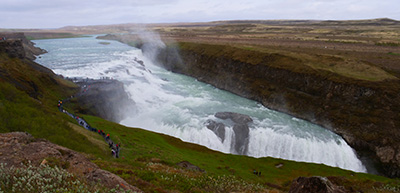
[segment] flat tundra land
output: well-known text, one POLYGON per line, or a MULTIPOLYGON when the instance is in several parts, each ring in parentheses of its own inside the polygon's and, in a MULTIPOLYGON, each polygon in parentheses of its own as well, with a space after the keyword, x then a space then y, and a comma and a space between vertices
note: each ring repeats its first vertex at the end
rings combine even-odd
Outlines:
POLYGON ((164 39, 173 41, 231 45, 268 52, 280 53, 308 60, 316 60, 320 64, 313 64, 315 68, 321 68, 348 76, 357 75, 354 76, 365 75, 367 79, 378 80, 400 77, 400 22, 388 19, 378 19, 374 20, 350 21, 245 21, 232 21, 208 23, 203 25, 159 26, 153 26, 153 30, 158 31, 164 39), (331 62, 332 59, 341 60, 341 62, 331 62), (325 56, 334 56, 334 58, 325 56))

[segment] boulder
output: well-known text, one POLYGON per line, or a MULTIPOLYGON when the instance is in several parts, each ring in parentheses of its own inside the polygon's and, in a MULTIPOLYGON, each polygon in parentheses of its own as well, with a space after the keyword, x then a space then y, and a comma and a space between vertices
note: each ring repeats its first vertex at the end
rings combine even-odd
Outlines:
POLYGON ((201 172, 205 172, 205 171, 197 166, 194 165, 187 161, 183 161, 178 163, 177 162, 177 166, 190 170, 198 171, 201 172))
POLYGON ((245 124, 235 124, 233 128, 235 135, 234 149, 235 149, 238 154, 242 155, 246 155, 248 150, 249 136, 249 127, 245 124))
POLYGON ((212 120, 207 120, 205 124, 207 128, 211 130, 220 138, 221 138, 221 141, 224 142, 225 136, 225 125, 223 123, 219 123, 212 120))
POLYGON ((253 121, 251 117, 250 116, 238 113, 230 112, 217 112, 215 115, 215 117, 225 120, 228 119, 230 119, 234 122, 238 124, 246 124, 253 121))
POLYGON ((345 188, 344 187, 335 185, 328 180, 327 178, 323 177, 315 176, 317 177, 300 177, 294 180, 293 181, 290 188, 289 193, 339 193, 343 193, 347 192, 345 188))

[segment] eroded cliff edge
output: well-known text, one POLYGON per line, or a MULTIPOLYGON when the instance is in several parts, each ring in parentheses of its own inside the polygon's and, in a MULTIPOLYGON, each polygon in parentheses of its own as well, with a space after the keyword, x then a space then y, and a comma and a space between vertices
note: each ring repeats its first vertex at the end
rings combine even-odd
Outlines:
MULTIPOLYGON (((265 106, 315 123, 332 130, 342 136, 359 153, 374 159, 380 166, 381 172, 390 177, 400 177, 400 80, 394 77, 384 78, 377 80, 369 80, 368 77, 354 78, 307 65, 306 62, 316 62, 302 58, 298 58, 283 54, 263 52, 231 46, 190 43, 180 43, 174 46, 168 46, 158 52, 158 62, 171 71, 188 75, 196 78, 201 81, 244 97, 258 101, 265 106)), ((340 58, 328 56, 316 56, 321 58, 321 62, 329 62, 329 65, 335 65, 345 61, 340 58)))

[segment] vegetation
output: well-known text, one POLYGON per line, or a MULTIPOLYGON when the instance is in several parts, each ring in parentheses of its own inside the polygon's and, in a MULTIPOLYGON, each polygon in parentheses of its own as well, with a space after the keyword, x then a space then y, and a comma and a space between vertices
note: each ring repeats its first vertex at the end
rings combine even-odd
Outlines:
POLYGON ((179 44, 180 49, 185 50, 190 50, 209 56, 217 58, 220 57, 224 57, 255 65, 260 64, 278 68, 287 69, 296 72, 309 73, 319 75, 323 75, 327 73, 332 74, 329 78, 335 78, 331 76, 333 75, 340 79, 343 77, 359 80, 375 81, 390 80, 397 79, 396 77, 378 67, 362 61, 351 59, 347 59, 339 56, 327 55, 315 55, 315 56, 306 54, 281 51, 278 52, 267 48, 251 45, 234 45, 232 46, 226 45, 201 44, 197 43, 183 42, 179 44))
POLYGON ((24 61, 16 58, 12 59, 3 55, 0 59, 0 68, 5 71, 5 75, 0 80, 0 132, 27 131, 35 137, 48 139, 52 142, 78 151, 98 154, 100 151, 91 145, 84 136, 69 128, 66 118, 59 114, 57 108, 54 108, 59 100, 65 96, 69 96, 76 91, 76 86, 54 75, 38 71, 24 61))
POLYGON ((111 189, 104 187, 100 186, 100 184, 93 184, 89 183, 82 177, 76 176, 68 172, 63 169, 57 167, 51 167, 47 165, 38 166, 34 166, 29 163, 25 165, 23 164, 17 168, 12 166, 8 168, 6 164, 0 163, 0 192, 70 192, 74 192, 87 193, 94 192, 98 193, 121 192, 126 192, 121 188, 111 189))
MULTIPOLYGON (((198 145, 187 143, 172 137, 136 128, 128 128, 93 116, 83 115, 86 121, 96 128, 104 128, 105 132, 109 133, 112 139, 121 144, 121 158, 116 160, 110 157, 94 160, 100 167, 117 174, 133 185, 147 192, 155 189, 166 190, 178 190, 184 192, 229 192, 233 191, 256 192, 274 189, 285 191, 289 189, 292 180, 300 176, 341 176, 351 187, 360 191, 367 191, 372 188, 380 189, 385 184, 395 184, 397 180, 391 180, 383 177, 343 170, 319 164, 302 163, 272 158, 254 158, 217 152, 198 145), (176 165, 182 161, 187 161, 201 168, 204 172, 182 168, 176 165), (261 171, 261 176, 254 175, 253 170, 261 171)), ((89 141, 91 137, 87 135, 89 141)))
POLYGON ((400 44, 395 42, 382 42, 384 43, 381 42, 379 43, 375 43, 375 45, 382 46, 389 46, 396 47, 400 46, 400 44))
POLYGON ((73 38, 82 37, 81 35, 72 33, 63 33, 61 32, 57 33, 39 32, 25 32, 26 38, 29 40, 47 39, 65 38, 73 38))

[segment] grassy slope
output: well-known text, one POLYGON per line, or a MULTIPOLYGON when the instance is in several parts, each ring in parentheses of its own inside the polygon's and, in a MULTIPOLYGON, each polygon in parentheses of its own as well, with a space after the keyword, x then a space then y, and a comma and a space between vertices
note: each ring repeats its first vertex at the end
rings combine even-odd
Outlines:
POLYGON ((395 183, 397 182, 383 177, 366 174, 357 173, 327 166, 320 164, 301 163, 272 158, 256 158, 220 153, 194 144, 182 142, 181 140, 161 134, 135 128, 129 128, 91 116, 84 116, 87 121, 93 126, 99 128, 104 128, 107 133, 109 133, 114 140, 122 144, 121 156, 123 159, 116 160, 108 158, 104 160, 97 160, 96 163, 115 173, 121 174, 126 180, 143 189, 150 188, 142 183, 137 178, 144 179, 159 188, 166 189, 171 185, 169 181, 164 179, 168 176, 176 181, 172 186, 182 191, 195 191, 197 186, 204 190, 209 182, 203 180, 204 176, 210 176, 216 179, 216 176, 235 176, 235 179, 242 179, 249 184, 259 184, 266 188, 279 187, 283 190, 287 190, 292 180, 299 176, 344 176, 343 180, 348 183, 356 189, 366 191, 376 184, 370 182, 395 183), (176 170, 175 164, 182 161, 188 161, 206 171, 205 173, 176 170), (251 172, 255 169, 262 172, 262 176, 256 176, 251 172), (280 169, 275 166, 279 164, 284 164, 280 169))
POLYGON ((57 101, 65 96, 70 95, 76 91, 76 86, 62 79, 56 77, 55 75, 35 70, 29 63, 31 62, 14 58, 10 58, 3 53, 0 58, 0 113, 0 132, 27 131, 35 137, 48 139, 52 142, 78 151, 99 154, 100 152, 89 143, 86 138, 73 130, 66 124, 67 120, 63 115, 59 113, 56 107, 57 101), (36 98, 30 97, 35 96, 36 98))
POLYGON ((0 132, 26 131, 37 137, 47 139, 57 144, 91 155, 95 162, 102 167, 118 174, 132 184, 146 191, 180 190, 185 192, 206 191, 212 192, 225 191, 258 191, 264 188, 287 190, 292 179, 301 176, 311 176, 315 175, 328 176, 345 176, 344 181, 358 190, 368 191, 373 186, 381 187, 377 182, 388 184, 393 184, 399 181, 376 176, 351 172, 316 164, 306 164, 270 158, 263 158, 259 159, 242 156, 230 155, 212 151, 204 147, 184 142, 178 139, 135 128, 129 128, 91 116, 85 116, 86 120, 95 127, 103 129, 110 134, 113 140, 122 144, 121 159, 114 159, 109 156, 101 137, 93 134, 76 125, 74 120, 64 114, 60 113, 56 107, 57 100, 70 95, 76 91, 76 86, 51 74, 35 70, 30 62, 8 57, 2 53, 0 60, 0 132), (176 163, 185 160, 204 169, 207 173, 189 171, 175 167, 176 163), (253 168, 262 172, 262 176, 258 177, 252 174, 253 168), (283 167, 278 169, 274 165, 282 163, 283 167))

